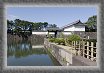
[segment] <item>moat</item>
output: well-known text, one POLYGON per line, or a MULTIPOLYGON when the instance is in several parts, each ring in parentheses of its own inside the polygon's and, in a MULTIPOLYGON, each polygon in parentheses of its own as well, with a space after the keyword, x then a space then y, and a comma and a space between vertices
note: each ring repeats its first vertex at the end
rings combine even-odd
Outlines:
POLYGON ((42 40, 40 40, 40 38, 35 37, 36 40, 30 39, 33 41, 28 40, 21 40, 17 39, 13 40, 8 39, 8 43, 7 54, 7 66, 60 66, 59 62, 44 48, 44 45, 42 40))

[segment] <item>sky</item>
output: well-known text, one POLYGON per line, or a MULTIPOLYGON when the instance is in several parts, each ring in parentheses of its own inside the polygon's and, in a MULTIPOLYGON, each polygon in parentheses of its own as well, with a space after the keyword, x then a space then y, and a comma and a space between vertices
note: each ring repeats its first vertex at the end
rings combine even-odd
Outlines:
POLYGON ((10 20, 12 20, 19 19, 28 21, 33 22, 48 22, 50 24, 55 24, 59 27, 62 27, 70 23, 74 22, 78 20, 81 20, 81 22, 85 22, 89 19, 88 18, 94 15, 97 15, 97 8, 95 7, 89 7, 85 6, 87 7, 8 7, 7 9, 7 13, 6 18, 10 20))

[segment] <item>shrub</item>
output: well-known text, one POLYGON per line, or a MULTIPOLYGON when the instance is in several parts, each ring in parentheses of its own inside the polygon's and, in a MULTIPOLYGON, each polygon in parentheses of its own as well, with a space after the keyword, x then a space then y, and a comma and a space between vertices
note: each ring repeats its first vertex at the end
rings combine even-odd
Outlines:
POLYGON ((83 41, 93 42, 97 42, 97 39, 83 39, 83 41))
POLYGON ((55 41, 55 43, 61 44, 65 45, 65 41, 64 38, 56 38, 55 41))
POLYGON ((79 41, 80 40, 80 36, 75 34, 71 35, 67 38, 67 44, 68 42, 71 46, 71 42, 74 41, 79 41))
POLYGON ((71 45, 72 42, 71 42, 67 37, 65 41, 67 46, 71 45))
POLYGON ((61 38, 64 38, 64 35, 61 31, 61 35, 60 33, 61 38))
POLYGON ((55 38, 49 38, 49 42, 55 42, 55 38))

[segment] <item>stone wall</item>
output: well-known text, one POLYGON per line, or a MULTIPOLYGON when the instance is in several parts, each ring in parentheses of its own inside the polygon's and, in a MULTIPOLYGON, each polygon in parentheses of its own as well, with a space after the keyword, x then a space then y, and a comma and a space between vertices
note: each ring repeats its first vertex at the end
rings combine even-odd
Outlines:
POLYGON ((44 44, 44 38, 47 36, 43 35, 36 35, 34 34, 32 35, 27 39, 32 42, 31 43, 33 46, 34 44, 37 45, 39 44, 42 45, 44 44))
MULTIPOLYGON (((44 40, 45 36, 43 35, 32 35, 30 36, 24 40, 30 41, 33 46, 34 44, 37 45, 38 44, 43 45, 44 44, 44 40)), ((7 42, 8 44, 14 41, 14 42, 18 42, 23 40, 23 39, 20 35, 20 37, 17 35, 15 35, 7 34, 7 42)))
POLYGON ((72 64, 72 54, 70 53, 66 50, 51 43, 47 41, 44 41, 44 45, 47 50, 58 60, 60 64, 64 66, 72 64))
POLYGON ((62 47, 59 47, 57 44, 49 42, 48 39, 44 39, 44 45, 47 50, 58 60, 61 65, 66 66, 95 66, 98 64, 94 61, 92 61, 87 58, 83 57, 83 56, 71 54, 73 53, 69 51, 62 47))
POLYGON ((97 32, 86 32, 76 31, 78 32, 73 32, 73 33, 78 35, 82 37, 82 38, 91 39, 97 39, 97 32))

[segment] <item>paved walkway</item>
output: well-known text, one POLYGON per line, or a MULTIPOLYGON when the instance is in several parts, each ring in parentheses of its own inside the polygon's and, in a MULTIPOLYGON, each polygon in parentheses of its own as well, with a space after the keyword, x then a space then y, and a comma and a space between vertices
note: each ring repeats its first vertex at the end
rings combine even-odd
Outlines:
POLYGON ((82 56, 73 56, 73 62, 72 66, 97 66, 97 63, 94 61, 88 60, 90 59, 85 58, 82 56))

